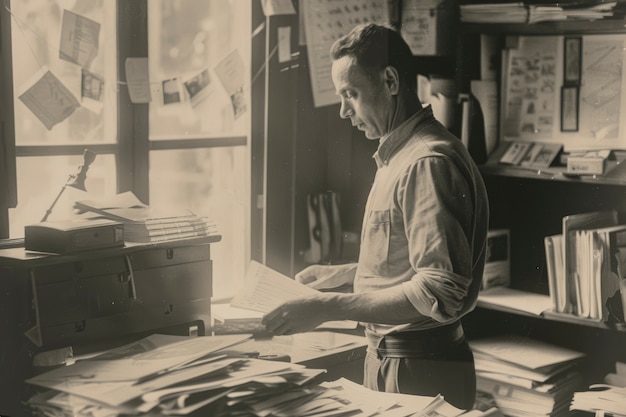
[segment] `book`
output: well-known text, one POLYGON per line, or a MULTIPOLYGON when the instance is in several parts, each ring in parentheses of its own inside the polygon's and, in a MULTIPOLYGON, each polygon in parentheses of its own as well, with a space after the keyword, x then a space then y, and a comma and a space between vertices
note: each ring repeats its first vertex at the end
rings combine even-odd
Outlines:
POLYGON ((563 260, 563 234, 545 236, 544 241, 546 256, 546 264, 548 283, 549 294, 552 302, 552 311, 563 312, 565 309, 566 298, 565 297, 565 274, 563 260))

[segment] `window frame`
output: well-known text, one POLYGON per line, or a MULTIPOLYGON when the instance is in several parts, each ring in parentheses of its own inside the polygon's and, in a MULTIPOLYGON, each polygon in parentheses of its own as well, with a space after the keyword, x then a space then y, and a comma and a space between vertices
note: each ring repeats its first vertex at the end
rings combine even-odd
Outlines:
MULTIPOLYGON (((117 137, 114 143, 98 144, 89 144, 88 148, 98 154, 113 155, 116 162, 117 192, 131 191, 141 200, 149 205, 149 160, 151 151, 166 150, 199 149, 247 145, 249 138, 244 135, 228 135, 182 139, 167 139, 149 140, 149 103, 132 103, 127 88, 119 88, 117 96, 117 137)), ((51 145, 25 145, 16 146, 15 135, 12 72, 12 57, 10 0, 4 0, 5 7, 0 10, 0 96, 1 119, 0 145, 0 173, 4 174, 0 180, 0 191, 8 193, 9 198, 0 202, 0 239, 9 237, 9 209, 17 206, 17 185, 16 160, 21 157, 83 155, 85 144, 51 145)), ((147 0, 117 0, 117 70, 119 86, 126 84, 125 61, 127 57, 148 57, 148 5, 147 0)))

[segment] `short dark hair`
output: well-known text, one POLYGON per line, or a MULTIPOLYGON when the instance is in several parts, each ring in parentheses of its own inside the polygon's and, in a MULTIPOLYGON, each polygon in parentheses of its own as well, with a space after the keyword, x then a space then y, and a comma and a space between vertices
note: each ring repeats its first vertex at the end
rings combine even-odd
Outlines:
POLYGON ((330 56, 332 60, 337 60, 345 56, 350 56, 355 58, 357 64, 371 74, 378 72, 387 66, 393 66, 398 72, 400 77, 413 92, 417 91, 417 74, 414 57, 408 45, 396 30, 388 26, 370 23, 357 26, 348 33, 334 42, 330 50, 330 56))

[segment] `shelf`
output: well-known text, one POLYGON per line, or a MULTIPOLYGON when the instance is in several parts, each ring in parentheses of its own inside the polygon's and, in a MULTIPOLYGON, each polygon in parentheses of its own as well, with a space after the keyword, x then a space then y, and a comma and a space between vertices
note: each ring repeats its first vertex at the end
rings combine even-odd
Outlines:
POLYGON ((578 21, 574 20, 547 22, 541 22, 530 24, 489 23, 485 24, 481 23, 461 23, 461 32, 468 33, 500 34, 517 35, 552 35, 582 33, 589 34, 603 34, 626 33, 626 21, 622 18, 613 18, 590 21, 578 21))
POLYGON ((626 186, 626 154, 622 151, 614 151, 614 159, 606 161, 605 173, 602 175, 575 175, 567 174, 567 169, 563 166, 553 166, 546 168, 534 168, 504 164, 498 162, 508 147, 508 142, 500 146, 489 156, 489 160, 484 164, 479 167, 483 175, 490 175, 553 181, 558 181, 574 183, 581 183, 597 185, 605 185, 626 186))
POLYGON ((551 311, 545 311, 540 315, 536 315, 497 304, 490 303, 479 299, 477 307, 484 309, 507 313, 522 316, 534 318, 540 320, 572 324, 582 326, 602 329, 622 332, 626 333, 626 325, 622 324, 613 325, 575 316, 568 314, 564 314, 551 311))

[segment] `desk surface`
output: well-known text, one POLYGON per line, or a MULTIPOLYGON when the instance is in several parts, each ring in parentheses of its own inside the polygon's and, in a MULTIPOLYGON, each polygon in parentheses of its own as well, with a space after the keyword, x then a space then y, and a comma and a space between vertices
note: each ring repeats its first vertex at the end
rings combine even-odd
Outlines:
POLYGON ((327 371, 325 375, 325 380, 334 380, 342 377, 361 384, 363 380, 363 367, 367 344, 365 336, 329 331, 315 331, 287 336, 276 336, 270 339, 250 340, 238 345, 233 349, 243 352, 257 352, 261 355, 287 355, 291 358, 291 362, 301 364, 312 369, 323 369, 327 371))

